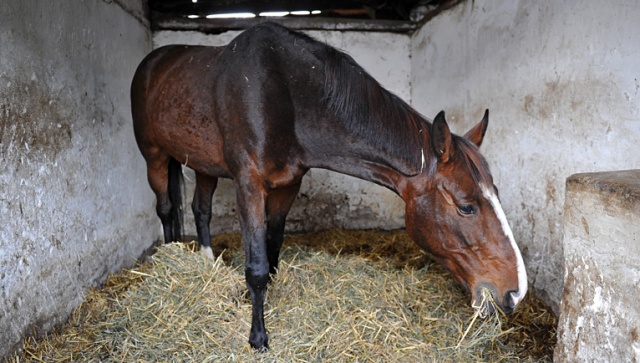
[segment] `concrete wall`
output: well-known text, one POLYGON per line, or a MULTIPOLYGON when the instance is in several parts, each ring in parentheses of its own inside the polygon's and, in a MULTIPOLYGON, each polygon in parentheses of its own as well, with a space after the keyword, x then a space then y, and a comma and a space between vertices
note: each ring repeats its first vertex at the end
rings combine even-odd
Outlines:
POLYGON ((565 284, 558 329, 558 343, 554 352, 554 362, 640 362, 640 304, 638 304, 640 280, 640 176, 640 170, 581 174, 571 176, 567 181, 564 227, 565 284))
MULTIPOLYGON (((159 222, 154 212, 155 199, 147 184, 143 164, 131 132, 128 89, 135 66, 153 47, 140 0, 92 1, 8 0, 0 8, 0 208, 0 357, 10 350, 31 327, 47 329, 58 323, 80 302, 87 288, 101 282, 108 272, 129 264, 159 235, 159 222)), ((507 213, 524 255, 533 289, 557 309, 563 287, 562 215, 566 177, 576 172, 640 168, 637 143, 640 138, 640 44, 632 30, 640 23, 638 2, 617 0, 604 5, 587 1, 534 3, 522 0, 468 1, 439 15, 411 36, 398 34, 316 31, 309 34, 352 54, 381 83, 430 117, 445 108, 454 132, 462 133, 479 120, 485 107, 491 109, 491 122, 483 149, 490 162, 507 213)), ((289 230, 311 230, 332 227, 359 228, 395 228, 403 226, 404 206, 399 198, 381 187, 327 171, 311 170, 289 218, 289 230)), ((214 197, 213 233, 237 230, 233 187, 225 180, 214 197)), ((154 35, 154 46, 172 43, 222 45, 238 33, 230 32, 215 36, 186 32, 160 32, 154 35)), ((195 233, 189 216, 189 233, 195 233)))
MULTIPOLYGON (((323 170, 312 170, 305 176, 300 193, 289 215, 287 226, 288 231, 315 230, 335 227, 350 228, 375 228, 392 229, 404 227, 404 202, 393 193, 382 187, 347 176, 323 170)), ((409 49, 410 39, 408 35, 384 33, 309 31, 309 35, 347 52, 384 86, 410 103, 410 66, 409 49)), ((228 180, 221 180, 215 193, 213 202, 212 233, 235 231, 239 229, 235 210, 235 196, 232 183, 228 180)), ((196 32, 183 32, 161 31, 154 34, 154 47, 170 44, 197 44, 217 46, 226 44, 240 32, 227 32, 217 35, 207 35, 196 32)), ((192 172, 186 170, 188 193, 185 217, 186 233, 195 235, 195 227, 190 209, 190 203, 194 185, 187 180, 195 181, 192 172)))
POLYGON ((496 0, 492 1, 468 1, 439 15, 412 36, 412 98, 414 106, 426 115, 434 115, 441 109, 446 110, 454 132, 463 132, 480 119, 485 108, 491 109, 489 128, 482 149, 490 164, 508 217, 522 251, 533 290, 557 310, 563 287, 562 218, 566 179, 569 175, 580 172, 639 168, 640 110, 640 43, 634 30, 640 23, 640 2, 617 0, 604 3, 589 1, 558 1, 534 2, 523 0, 496 0))
POLYGON ((129 101, 129 84, 138 63, 151 48, 151 40, 141 1, 98 1, 2 0, 0 11, 0 217, 0 358, 16 347, 21 337, 32 332, 34 327, 42 332, 59 323, 80 303, 87 289, 103 281, 108 273, 130 264, 158 237, 159 231, 154 210, 155 199, 147 185, 143 159, 139 155, 132 132, 129 101))

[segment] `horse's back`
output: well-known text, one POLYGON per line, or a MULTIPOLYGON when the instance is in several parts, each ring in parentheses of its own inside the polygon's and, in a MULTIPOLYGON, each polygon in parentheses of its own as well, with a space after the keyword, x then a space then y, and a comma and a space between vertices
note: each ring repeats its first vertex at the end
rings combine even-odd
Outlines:
MULTIPOLYGON (((272 23, 265 23, 246 30, 224 47, 180 46, 166 46, 153 51, 143 60, 136 73, 132 86, 132 105, 137 142, 160 147, 179 161, 193 167, 201 166, 204 173, 233 176, 248 165, 259 166, 262 175, 281 175, 299 174, 289 168, 294 165, 303 169, 305 149, 300 140, 312 140, 320 122, 327 117, 325 108, 317 106, 322 102, 324 86, 323 53, 328 47, 308 37, 272 23)), ((277 179, 290 179, 289 175, 277 179)))

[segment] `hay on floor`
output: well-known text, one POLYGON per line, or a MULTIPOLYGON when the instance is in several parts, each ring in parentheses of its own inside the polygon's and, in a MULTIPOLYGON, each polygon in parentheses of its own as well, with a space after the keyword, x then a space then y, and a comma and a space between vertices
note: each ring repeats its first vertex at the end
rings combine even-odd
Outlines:
POLYGON ((265 319, 269 334, 271 351, 260 354, 252 351, 247 342, 251 318, 251 308, 244 281, 239 235, 228 235, 216 237, 215 246, 226 251, 214 262, 192 252, 193 245, 173 244, 160 247, 151 262, 111 277, 103 289, 91 291, 82 305, 75 311, 68 324, 44 339, 26 341, 22 353, 8 360, 12 362, 32 361, 55 362, 71 361, 130 362, 186 361, 209 362, 315 362, 518 361, 551 361, 553 330, 541 335, 540 329, 554 330, 555 318, 529 297, 513 316, 474 320, 474 310, 468 306, 468 297, 449 274, 414 247, 403 232, 385 233, 332 231, 314 234, 289 236, 282 254, 279 273, 269 288, 265 309, 265 319), (341 243, 355 238, 349 245, 352 250, 344 249, 341 243))

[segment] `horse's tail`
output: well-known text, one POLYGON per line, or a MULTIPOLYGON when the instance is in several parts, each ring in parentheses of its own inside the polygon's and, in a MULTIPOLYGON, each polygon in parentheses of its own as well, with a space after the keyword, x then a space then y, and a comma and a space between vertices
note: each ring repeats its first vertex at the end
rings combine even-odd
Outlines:
POLYGON ((169 199, 172 206, 171 215, 173 216, 172 223, 172 236, 175 241, 181 241, 183 236, 183 219, 182 196, 184 189, 184 183, 181 163, 173 158, 170 158, 168 168, 168 189, 169 199))

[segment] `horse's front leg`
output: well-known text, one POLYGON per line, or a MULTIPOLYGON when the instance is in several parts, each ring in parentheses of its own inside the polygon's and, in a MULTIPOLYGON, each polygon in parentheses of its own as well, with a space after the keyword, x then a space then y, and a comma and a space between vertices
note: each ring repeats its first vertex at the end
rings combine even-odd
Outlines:
POLYGON ((237 206, 246 258, 245 265, 245 271, 246 283, 250 293, 252 304, 252 321, 249 342, 252 347, 258 350, 268 350, 268 338, 264 321, 264 303, 269 277, 269 265, 266 246, 265 207, 266 192, 259 181, 252 182, 250 178, 236 178, 236 190, 237 206))
POLYGON ((285 223, 287 215, 293 204, 300 189, 301 181, 295 184, 270 191, 266 201, 266 207, 267 229, 266 241, 269 264, 269 269, 271 274, 275 274, 277 271, 280 251, 284 237, 285 223))

